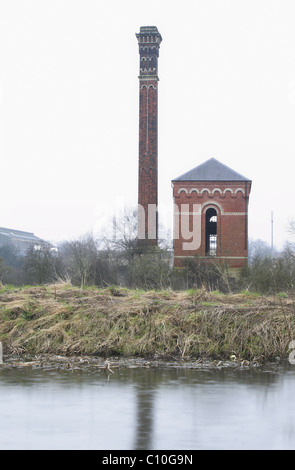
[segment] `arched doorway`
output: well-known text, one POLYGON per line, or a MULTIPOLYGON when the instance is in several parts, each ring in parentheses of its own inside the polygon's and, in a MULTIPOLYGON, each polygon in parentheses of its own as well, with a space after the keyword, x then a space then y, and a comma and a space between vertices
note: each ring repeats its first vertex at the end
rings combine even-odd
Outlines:
POLYGON ((217 252, 217 211, 213 208, 208 208, 206 212, 206 255, 209 256, 216 256, 217 252))

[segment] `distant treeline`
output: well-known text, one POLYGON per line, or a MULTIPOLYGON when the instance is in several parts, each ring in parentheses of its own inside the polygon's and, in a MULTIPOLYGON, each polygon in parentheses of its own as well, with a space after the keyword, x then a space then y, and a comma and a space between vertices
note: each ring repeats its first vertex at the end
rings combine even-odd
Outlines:
POLYGON ((282 252, 272 253, 266 243, 259 241, 252 241, 249 246, 249 266, 241 271, 239 279, 233 279, 226 265, 222 265, 215 263, 209 265, 196 258, 190 258, 184 259, 184 268, 173 269, 172 250, 166 247, 152 249, 147 251, 139 250, 136 238, 120 237, 115 241, 97 240, 91 235, 87 235, 79 239, 63 242, 55 249, 48 243, 37 247, 33 246, 29 247, 25 255, 20 255, 12 245, 7 245, 0 248, 0 280, 1 284, 26 285, 39 285, 63 280, 80 287, 94 285, 101 287, 120 285, 133 288, 154 289, 183 289, 204 287, 210 291, 219 290, 223 292, 233 292, 241 290, 248 290, 264 293, 290 292, 295 286, 295 251, 292 245, 287 245, 282 252))

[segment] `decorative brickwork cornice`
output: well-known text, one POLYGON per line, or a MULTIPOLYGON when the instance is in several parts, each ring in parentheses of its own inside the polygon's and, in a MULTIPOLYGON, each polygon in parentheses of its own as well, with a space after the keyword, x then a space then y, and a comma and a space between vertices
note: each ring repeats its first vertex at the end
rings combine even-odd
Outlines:
POLYGON ((212 194, 213 196, 216 192, 217 193, 225 195, 228 191, 232 196, 236 196, 238 192, 240 192, 244 195, 245 194, 245 190, 243 188, 239 187, 234 189, 228 187, 224 189, 217 188, 217 187, 211 190, 208 187, 199 189, 195 187, 191 188, 182 187, 177 190, 177 194, 181 194, 179 193, 184 192, 189 195, 190 195, 194 192, 195 192, 200 196, 202 196, 204 192, 208 191, 208 194, 212 194))

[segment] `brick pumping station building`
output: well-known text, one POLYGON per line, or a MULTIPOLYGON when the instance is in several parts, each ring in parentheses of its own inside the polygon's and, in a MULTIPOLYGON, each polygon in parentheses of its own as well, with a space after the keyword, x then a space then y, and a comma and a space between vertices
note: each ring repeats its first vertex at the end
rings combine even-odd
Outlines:
MULTIPOLYGON (((214 158, 213 157, 180 176, 172 180, 174 207, 174 267, 181 267, 184 259, 190 257, 201 259, 208 262, 226 263, 229 268, 236 269, 247 265, 248 255, 248 205, 251 186, 251 181, 214 158)), ((140 32, 136 35, 139 47, 140 63, 139 86, 139 146, 138 201, 138 236, 140 244, 147 247, 158 245, 158 80, 158 64, 159 50, 162 38, 157 28, 153 26, 140 27, 140 32)))

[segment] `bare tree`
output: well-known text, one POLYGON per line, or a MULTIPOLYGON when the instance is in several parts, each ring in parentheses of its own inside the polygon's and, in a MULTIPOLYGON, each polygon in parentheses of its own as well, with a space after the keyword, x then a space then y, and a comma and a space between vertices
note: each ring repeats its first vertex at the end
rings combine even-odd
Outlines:
POLYGON ((161 250, 155 247, 147 253, 144 253, 135 257, 129 264, 128 268, 130 276, 131 285, 138 288, 151 289, 161 289, 170 287, 170 270, 169 258, 161 258, 161 250))
POLYGON ((271 247, 266 241, 259 239, 251 239, 249 240, 248 249, 248 257, 250 264, 253 260, 258 259, 262 259, 266 257, 272 257, 273 254, 277 256, 277 252, 272 253, 272 249, 271 247))
POLYGON ((83 237, 72 241, 63 243, 60 248, 64 258, 65 268, 70 276, 74 284, 78 284, 82 287, 88 284, 95 283, 95 268, 97 257, 97 245, 92 235, 88 234, 83 237))
POLYGON ((107 247, 112 250, 120 253, 121 255, 129 260, 132 259, 133 255, 137 248, 137 208, 124 208, 124 210, 117 216, 112 219, 111 227, 109 227, 108 234, 104 238, 104 242, 107 247))
POLYGON ((295 234, 295 219, 291 219, 289 222, 288 231, 293 237, 295 234))
POLYGON ((6 268, 4 262, 2 258, 0 258, 0 282, 2 285, 3 275, 5 272, 6 268))
POLYGON ((37 246, 31 245, 28 249, 25 256, 25 262, 24 267, 28 281, 33 283, 42 284, 49 281, 53 279, 54 273, 54 268, 52 247, 49 243, 45 243, 37 246))

